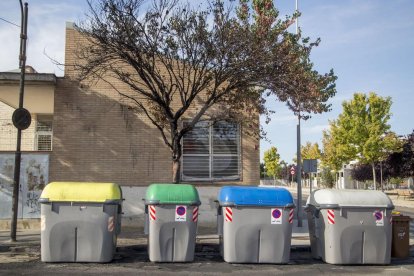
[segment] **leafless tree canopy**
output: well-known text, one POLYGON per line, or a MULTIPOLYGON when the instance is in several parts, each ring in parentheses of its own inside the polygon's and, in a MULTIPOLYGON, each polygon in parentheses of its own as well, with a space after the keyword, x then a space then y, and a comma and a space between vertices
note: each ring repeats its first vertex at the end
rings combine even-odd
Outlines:
POLYGON ((265 97, 273 93, 281 100, 286 102, 295 113, 323 112, 329 108, 327 101, 335 92, 334 84, 335 78, 332 72, 323 76, 313 70, 313 64, 309 61, 310 50, 319 42, 311 43, 297 35, 291 34, 287 30, 297 15, 280 20, 274 5, 258 6, 257 1, 251 12, 246 0, 225 5, 219 0, 214 0, 196 7, 182 4, 179 0, 104 0, 100 1, 89 1, 90 10, 87 19, 77 28, 89 42, 76 53, 79 63, 75 65, 81 77, 86 79, 104 79, 109 75, 128 85, 133 94, 118 90, 120 94, 134 103, 137 109, 145 114, 160 131, 166 145, 171 149, 173 162, 177 167, 181 154, 181 140, 184 134, 193 128, 196 123, 203 119, 216 120, 245 118, 249 115, 257 117, 257 113, 268 114, 272 111, 265 107, 265 97), (200 106, 185 126, 178 124, 196 101, 200 106))

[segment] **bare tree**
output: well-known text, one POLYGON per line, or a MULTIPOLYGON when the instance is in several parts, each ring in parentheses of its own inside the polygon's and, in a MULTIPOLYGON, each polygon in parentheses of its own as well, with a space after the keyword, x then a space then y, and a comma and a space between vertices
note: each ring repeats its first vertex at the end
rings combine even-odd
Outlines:
MULTIPOLYGON (((273 5, 259 8, 260 1, 254 1, 254 10, 251 14, 246 1, 240 1, 236 14, 232 2, 227 7, 219 0, 213 0, 204 7, 200 5, 197 9, 180 4, 178 0, 154 0, 149 3, 139 0, 103 0, 94 2, 88 1, 90 9, 87 19, 77 29, 85 38, 87 42, 81 45, 77 53, 78 64, 72 64, 76 68, 81 81, 97 79, 106 80, 110 77, 117 79, 129 87, 129 92, 116 88, 120 95, 127 99, 157 127, 165 143, 172 152, 173 182, 180 182, 180 160, 182 152, 182 137, 194 128, 195 124, 201 120, 215 121, 222 120, 257 121, 258 114, 269 114, 270 110, 265 107, 264 91, 275 94, 283 100, 300 97, 310 89, 305 89, 296 96, 298 85, 309 85, 315 93, 325 90, 330 81, 319 81, 323 77, 313 70, 308 58, 314 44, 300 41, 300 36, 291 35, 287 30, 297 15, 281 20, 277 18, 277 11, 273 5), (196 103, 199 108, 193 112, 191 118, 185 116, 196 103), (187 124, 180 124, 184 119, 189 119, 187 124), (257 120, 246 120, 246 116, 252 118, 257 120), (312 72, 315 76, 309 77, 312 72)), ((313 101, 315 107, 319 104, 320 98, 314 96, 313 101)), ((258 134, 258 125, 251 128, 258 134)))

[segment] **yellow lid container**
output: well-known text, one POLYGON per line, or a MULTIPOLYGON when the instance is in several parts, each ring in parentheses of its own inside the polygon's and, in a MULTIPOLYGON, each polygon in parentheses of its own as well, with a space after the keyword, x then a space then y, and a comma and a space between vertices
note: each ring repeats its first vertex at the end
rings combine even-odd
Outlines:
POLYGON ((122 193, 121 189, 118 184, 112 183, 79 182, 53 182, 46 185, 40 197, 39 201, 42 202, 99 202, 97 203, 112 201, 117 201, 122 200, 122 193))

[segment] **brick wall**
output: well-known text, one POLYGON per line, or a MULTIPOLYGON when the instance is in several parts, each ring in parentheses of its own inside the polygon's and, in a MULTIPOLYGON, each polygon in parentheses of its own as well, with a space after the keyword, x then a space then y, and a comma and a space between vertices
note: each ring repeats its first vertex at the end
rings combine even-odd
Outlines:
MULTIPOLYGON (((116 80, 107 78, 109 84, 102 81, 86 88, 81 88, 73 78, 76 74, 70 66, 65 67, 65 77, 58 79, 55 94, 55 98, 53 150, 50 162, 50 181, 108 181, 130 186, 145 186, 154 182, 170 182, 172 178, 172 167, 170 151, 163 141, 159 132, 145 116, 133 112, 110 85, 115 86, 126 93, 131 93, 123 84, 116 80)), ((242 131, 241 147, 242 161, 242 180, 238 183, 249 184, 259 184, 259 140, 242 131)), ((66 64, 73 64, 74 60, 73 52, 80 43, 85 43, 81 36, 72 28, 66 28, 66 39, 65 60, 66 64)), ((191 118, 192 114, 197 107, 196 103, 187 113, 186 117, 191 118)))
MULTIPOLYGON (((16 149, 17 130, 13 124, 12 119, 12 115, 15 109, 4 103, 0 101, 0 151, 15 151, 16 149)), ((32 116, 32 121, 30 127, 27 129, 22 131, 21 148, 22 151, 31 151, 35 150, 35 142, 36 134, 35 130, 36 122, 35 120, 36 118, 35 114, 31 114, 32 116)))

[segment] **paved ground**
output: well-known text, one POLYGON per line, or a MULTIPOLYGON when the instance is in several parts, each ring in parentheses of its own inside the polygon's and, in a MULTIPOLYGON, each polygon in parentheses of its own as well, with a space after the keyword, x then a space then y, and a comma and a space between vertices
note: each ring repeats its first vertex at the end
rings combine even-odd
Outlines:
MULTIPOLYGON (((311 275, 320 274, 331 275, 335 274, 342 275, 397 275, 413 275, 414 267, 414 250, 409 258, 404 260, 393 259, 391 265, 385 266, 346 266, 330 265, 311 258, 309 240, 306 234, 295 233, 292 240, 291 261, 285 265, 230 264, 224 262, 219 254, 217 235, 205 234, 198 235, 195 259, 193 263, 153 263, 149 262, 146 249, 146 238, 142 234, 142 229, 130 228, 125 228, 118 240, 118 251, 113 262, 105 264, 75 263, 41 263, 40 258, 40 237, 38 231, 26 231, 18 233, 18 242, 14 243, 7 242, 9 231, 0 231, 0 275, 50 275, 61 274, 66 275, 79 274, 83 275, 114 274, 127 275, 131 274, 158 275, 166 275, 178 273, 184 275, 252 274, 266 275, 270 274, 297 275, 311 275)), ((208 229, 200 229, 200 232, 208 232, 208 229)))
MULTIPOLYGON (((167 275, 179 273, 181 275, 207 275, 230 274, 249 275, 253 274, 264 275, 276 274, 291 275, 399 275, 414 275, 414 226, 411 222, 410 240, 411 250, 409 259, 392 259, 391 265, 383 266, 350 266, 331 265, 312 259, 311 255, 306 221, 303 221, 304 228, 298 228, 296 220, 294 224, 290 262, 284 265, 230 264, 224 262, 219 254, 218 239, 216 235, 212 234, 214 230, 200 228, 197 240, 195 259, 192 263, 150 263, 147 254, 146 237, 142 234, 144 229, 130 228, 124 228, 118 240, 118 251, 113 262, 105 264, 77 263, 41 263, 40 258, 40 236, 39 231, 27 230, 18 232, 18 242, 13 243, 9 242, 9 231, 0 231, 0 275, 90 275, 105 274, 134 275, 138 274, 147 275, 167 275)), ((397 205, 397 209, 408 215, 414 217, 414 200, 393 199, 394 204, 397 205)), ((307 198, 307 193, 304 189, 304 198, 307 198)))

